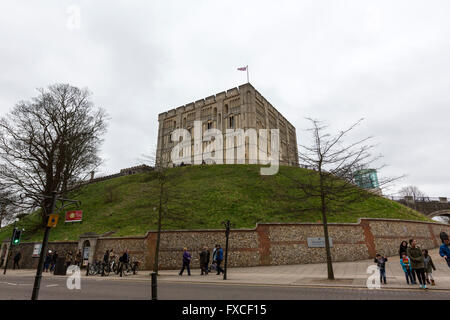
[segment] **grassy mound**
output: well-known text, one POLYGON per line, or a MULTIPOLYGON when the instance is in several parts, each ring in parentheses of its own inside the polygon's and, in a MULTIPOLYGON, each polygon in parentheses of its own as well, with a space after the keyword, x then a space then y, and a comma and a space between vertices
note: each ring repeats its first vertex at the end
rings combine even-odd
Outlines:
MULTIPOLYGON (((260 176, 259 166, 247 165, 215 165, 213 166, 196 166, 175 168, 167 170, 167 209, 163 217, 163 229, 211 229, 222 228, 221 222, 229 218, 236 228, 254 228, 257 222, 319 222, 322 216, 318 210, 304 210, 317 205, 317 200, 300 200, 303 194, 295 185, 291 178, 302 179, 306 173, 305 169, 290 167, 280 167, 280 174, 273 176, 260 176)), ((88 185, 69 197, 81 200, 85 220, 81 223, 64 223, 64 212, 60 212, 60 221, 58 226, 50 232, 50 240, 76 240, 80 234, 87 232, 103 233, 114 231, 113 236, 143 235, 149 230, 155 230, 157 225, 157 209, 159 201, 159 186, 155 172, 120 177, 88 185)), ((423 215, 397 203, 378 196, 374 196, 363 202, 354 203, 343 211, 329 215, 329 222, 356 222, 361 217, 400 219, 432 221, 423 215)), ((24 218, 17 225, 26 229, 23 237, 23 241, 41 241, 43 232, 40 223, 40 218, 36 212, 24 218)), ((0 240, 10 237, 11 227, 0 228, 0 240)))

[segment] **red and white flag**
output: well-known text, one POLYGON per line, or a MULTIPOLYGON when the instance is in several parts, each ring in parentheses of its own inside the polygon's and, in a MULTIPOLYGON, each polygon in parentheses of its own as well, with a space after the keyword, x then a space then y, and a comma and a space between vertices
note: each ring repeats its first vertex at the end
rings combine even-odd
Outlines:
POLYGON ((237 69, 237 70, 242 71, 247 71, 247 68, 248 66, 244 67, 242 67, 237 69))

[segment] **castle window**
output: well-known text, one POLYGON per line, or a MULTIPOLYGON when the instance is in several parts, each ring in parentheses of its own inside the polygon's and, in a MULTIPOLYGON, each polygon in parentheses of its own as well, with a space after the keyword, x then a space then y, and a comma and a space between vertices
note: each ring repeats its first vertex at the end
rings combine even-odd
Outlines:
POLYGON ((212 122, 208 122, 207 124, 207 128, 208 130, 213 128, 213 123, 212 122))
POLYGON ((228 114, 228 106, 226 103, 225 108, 225 114, 228 114))
POLYGON ((235 121, 234 116, 230 116, 229 119, 229 128, 234 128, 235 126, 235 121))

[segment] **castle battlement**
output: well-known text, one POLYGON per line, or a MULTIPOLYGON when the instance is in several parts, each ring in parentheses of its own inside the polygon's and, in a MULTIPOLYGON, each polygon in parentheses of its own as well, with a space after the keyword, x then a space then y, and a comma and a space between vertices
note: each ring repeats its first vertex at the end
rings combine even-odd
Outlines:
POLYGON ((297 140, 295 127, 250 84, 248 83, 189 103, 159 114, 158 119, 159 123, 157 157, 170 165, 170 153, 175 144, 171 139, 171 133, 176 129, 183 128, 192 132, 194 121, 202 121, 202 132, 211 129, 218 129, 224 132, 229 129, 267 129, 279 129, 280 135, 280 164, 298 166, 297 140))

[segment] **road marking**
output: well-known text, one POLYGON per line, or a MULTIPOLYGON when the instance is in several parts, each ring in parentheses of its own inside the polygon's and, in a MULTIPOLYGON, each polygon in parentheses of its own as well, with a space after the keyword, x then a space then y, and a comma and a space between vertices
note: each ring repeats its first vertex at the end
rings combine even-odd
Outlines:
POLYGON ((46 285, 46 287, 56 287, 60 285, 57 284, 49 284, 51 285, 46 285))

